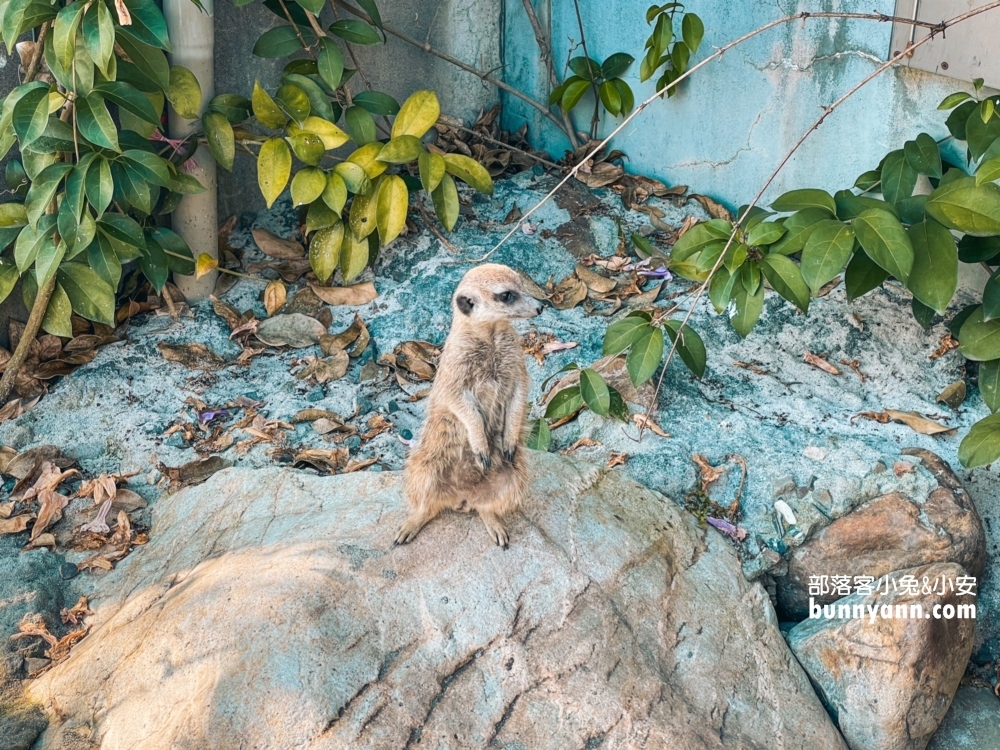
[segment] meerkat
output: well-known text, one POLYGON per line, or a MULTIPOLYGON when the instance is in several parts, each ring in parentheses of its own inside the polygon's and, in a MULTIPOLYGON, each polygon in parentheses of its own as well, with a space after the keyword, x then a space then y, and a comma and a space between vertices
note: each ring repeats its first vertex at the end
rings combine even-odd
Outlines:
POLYGON ((510 320, 536 317, 543 305, 527 295, 519 274, 504 265, 484 264, 469 271, 461 280, 452 298, 453 323, 444 345, 429 398, 427 416, 418 439, 405 464, 405 492, 411 512, 396 536, 396 544, 405 544, 444 509, 479 513, 492 540, 504 548, 509 543, 504 518, 521 504, 527 481, 527 470, 523 451, 518 450, 524 434, 529 381, 520 338, 511 325, 510 320))

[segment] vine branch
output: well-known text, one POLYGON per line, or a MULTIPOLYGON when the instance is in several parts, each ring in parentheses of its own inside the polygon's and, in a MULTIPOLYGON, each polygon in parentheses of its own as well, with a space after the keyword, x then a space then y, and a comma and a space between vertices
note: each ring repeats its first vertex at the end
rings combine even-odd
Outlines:
MULTIPOLYGON (((547 69, 550 87, 554 90, 559 84, 559 80, 555 70, 550 43, 533 7, 532 0, 522 0, 523 7, 533 31, 540 54, 540 59, 547 69)), ((563 123, 562 129, 567 136, 574 151, 579 148, 580 144, 568 112, 563 111, 560 106, 563 123)))

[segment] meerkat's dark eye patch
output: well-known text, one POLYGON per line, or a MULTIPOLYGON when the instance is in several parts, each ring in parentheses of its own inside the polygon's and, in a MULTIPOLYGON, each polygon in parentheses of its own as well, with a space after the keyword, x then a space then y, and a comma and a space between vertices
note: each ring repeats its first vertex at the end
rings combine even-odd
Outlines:
POLYGON ((511 304, 515 302, 519 299, 519 293, 508 290, 494 295, 495 299, 500 302, 506 304, 511 304))
POLYGON ((465 296, 459 296, 456 300, 456 304, 461 313, 468 315, 470 314, 474 306, 473 300, 465 296))

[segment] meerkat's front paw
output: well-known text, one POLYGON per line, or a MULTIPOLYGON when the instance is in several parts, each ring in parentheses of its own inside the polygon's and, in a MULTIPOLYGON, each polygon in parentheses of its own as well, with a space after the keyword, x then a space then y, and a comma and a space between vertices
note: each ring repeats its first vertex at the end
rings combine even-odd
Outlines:
POLYGON ((488 471, 491 467, 492 463, 492 459, 489 453, 477 453, 477 458, 481 465, 484 471, 488 471))
POLYGON ((413 540, 426 523, 431 519, 423 514, 413 514, 401 526, 394 541, 394 546, 406 544, 413 540))
POLYGON ((489 536, 497 545, 506 549, 508 547, 509 537, 508 533, 504 524, 500 518, 494 514, 490 513, 481 513, 481 517, 487 529, 489 536))
POLYGON ((510 463, 513 463, 517 453, 518 447, 516 443, 512 446, 506 447, 503 450, 503 455, 506 461, 510 463))

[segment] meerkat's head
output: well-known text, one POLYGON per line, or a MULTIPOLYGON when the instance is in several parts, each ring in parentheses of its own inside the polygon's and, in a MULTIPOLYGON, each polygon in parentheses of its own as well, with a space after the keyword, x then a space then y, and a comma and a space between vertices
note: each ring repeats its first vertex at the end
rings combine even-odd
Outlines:
POLYGON ((452 302, 455 321, 466 321, 476 325, 518 318, 529 318, 537 316, 543 309, 542 304, 528 295, 520 276, 511 268, 498 264, 483 264, 467 272, 456 289, 452 302))

